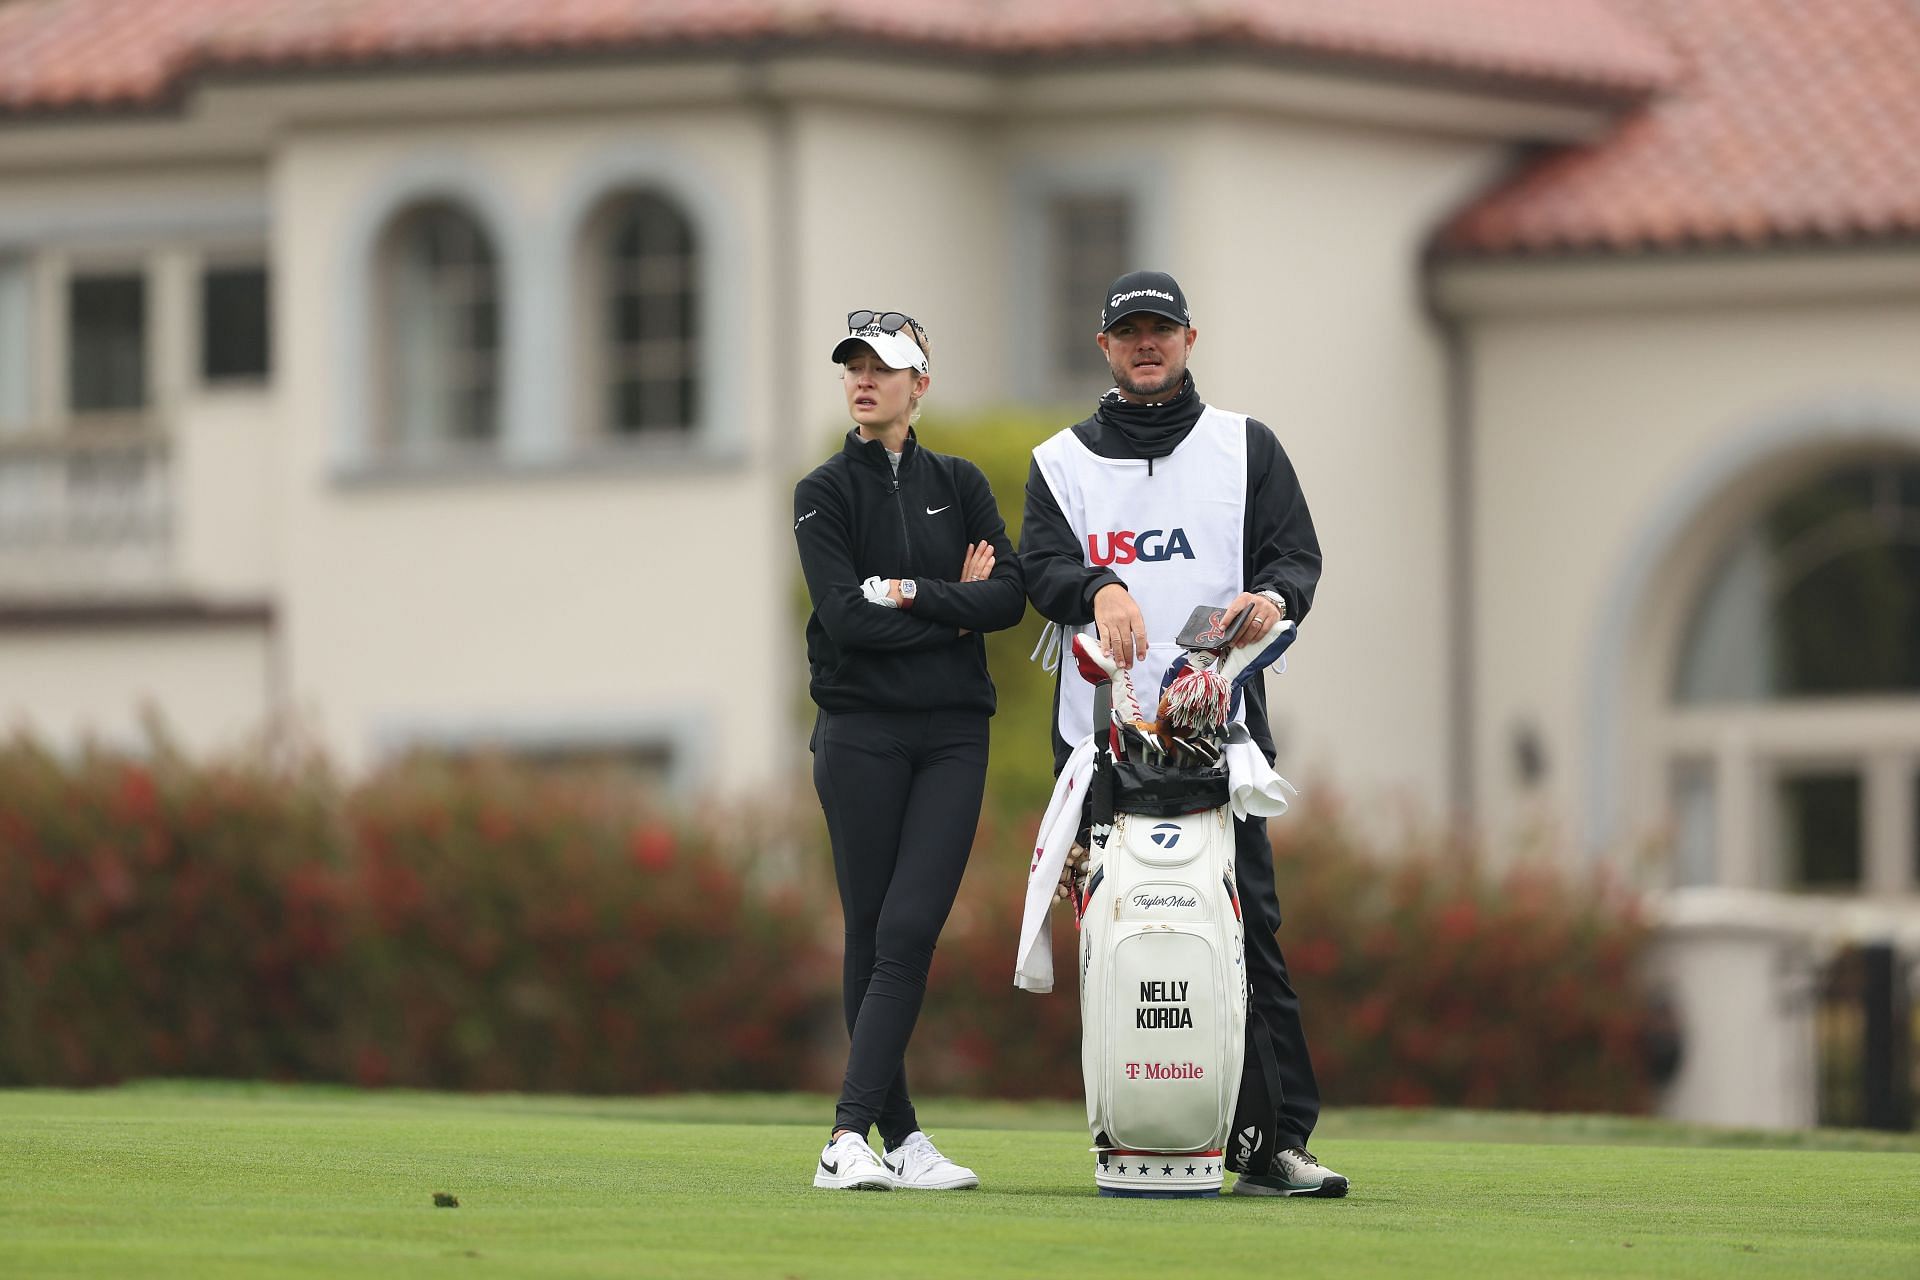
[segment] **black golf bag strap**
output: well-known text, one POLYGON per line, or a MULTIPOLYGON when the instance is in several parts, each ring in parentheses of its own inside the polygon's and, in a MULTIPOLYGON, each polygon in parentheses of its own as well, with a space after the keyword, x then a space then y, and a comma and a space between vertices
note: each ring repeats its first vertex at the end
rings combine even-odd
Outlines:
POLYGON ((1284 1093, 1277 1056, 1263 1018, 1256 1011, 1248 1009, 1246 1036, 1256 1050, 1258 1072, 1243 1075, 1228 1152, 1228 1167, 1235 1173, 1263 1175, 1269 1173, 1278 1138, 1278 1119, 1284 1093), (1244 1135, 1250 1128, 1255 1137, 1249 1142, 1244 1135))
MULTIPOLYGON (((1102 680, 1093 687, 1093 738, 1095 749, 1094 764, 1089 796, 1089 821, 1094 832, 1102 832, 1111 827, 1114 817, 1114 772, 1111 748, 1112 732, 1111 709, 1111 682, 1102 680)), ((1096 834, 1093 839, 1102 839, 1096 834)))

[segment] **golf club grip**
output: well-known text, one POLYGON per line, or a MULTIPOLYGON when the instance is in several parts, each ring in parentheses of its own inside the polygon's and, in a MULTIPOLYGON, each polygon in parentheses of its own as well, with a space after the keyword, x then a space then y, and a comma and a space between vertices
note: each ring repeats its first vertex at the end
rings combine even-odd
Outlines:
POLYGON ((1114 771, 1111 747, 1112 722, 1111 715, 1111 681, 1100 681, 1093 688, 1093 733, 1095 752, 1092 780, 1089 795, 1091 823, 1095 829, 1111 825, 1114 814, 1114 771))

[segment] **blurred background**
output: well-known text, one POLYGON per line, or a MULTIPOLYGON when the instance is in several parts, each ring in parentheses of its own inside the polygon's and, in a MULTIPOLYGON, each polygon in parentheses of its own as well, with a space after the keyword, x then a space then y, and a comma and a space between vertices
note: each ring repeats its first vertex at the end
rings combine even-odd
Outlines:
MULTIPOLYGON (((0 0, 0 710, 16 735, 0 761, 0 1083, 94 1082, 151 1074, 251 1075, 492 1088, 832 1087, 839 923, 812 796, 790 486, 833 447, 845 415, 829 351, 850 308, 902 308, 931 331, 934 384, 923 440, 981 462, 1016 529, 1028 449, 1087 413, 1107 379, 1093 337, 1105 283, 1136 266, 1173 271, 1194 306, 1201 396, 1270 424, 1298 468, 1327 557, 1316 609, 1270 691, 1281 760, 1309 798, 1274 828, 1291 956, 1330 1101, 1640 1110, 1743 1126, 1914 1124, 1913 982, 1920 955, 1920 9, 1910 0, 1088 0, 724 3, 683 0, 0 0)), ((1034 618, 992 643, 1001 697, 989 807, 912 1062, 928 1088, 1077 1094, 1073 998, 1016 996, 1009 983, 1028 840, 1050 783, 1034 618)))

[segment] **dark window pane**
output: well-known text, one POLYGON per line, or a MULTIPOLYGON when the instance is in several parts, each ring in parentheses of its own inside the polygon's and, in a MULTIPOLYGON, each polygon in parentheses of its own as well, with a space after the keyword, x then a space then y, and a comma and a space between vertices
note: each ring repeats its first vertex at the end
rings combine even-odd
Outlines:
POLYGON ((1776 691, 1783 696, 1815 696, 1900 690, 1920 691, 1920 544, 1879 544, 1836 555, 1814 568, 1779 596, 1776 603, 1776 691))
POLYGON ((641 382, 633 379, 621 379, 613 384, 611 412, 613 427, 622 432, 636 432, 643 426, 641 382))
POLYGON ((457 437, 470 440, 487 440, 494 435, 493 423, 495 411, 493 391, 488 384, 461 389, 453 396, 454 416, 451 425, 452 433, 457 437))
POLYGON ((668 381, 652 380, 644 383, 641 405, 643 428, 672 428, 680 426, 679 416, 681 399, 678 380, 668 381))
POLYGON ((205 381, 265 378, 270 370, 270 315, 268 273, 263 266, 209 268, 202 276, 202 376, 205 381))
POLYGON ((1778 797, 1782 879, 1786 888, 1825 890, 1857 890, 1861 884, 1863 859, 1862 782, 1856 771, 1787 776, 1779 782, 1778 797))
POLYGON ((69 361, 70 405, 75 412, 126 411, 142 409, 146 402, 146 280, 140 273, 75 277, 69 283, 69 361))
POLYGON ((468 331, 472 348, 478 351, 490 351, 498 346, 498 312, 495 300, 490 292, 484 292, 468 304, 468 331))
POLYGON ((614 298, 614 338, 623 345, 637 342, 641 338, 643 301, 638 295, 623 293, 614 298))
POLYGON ((641 339, 676 341, 685 334, 684 310, 679 294, 650 294, 644 297, 640 321, 640 335, 641 339))

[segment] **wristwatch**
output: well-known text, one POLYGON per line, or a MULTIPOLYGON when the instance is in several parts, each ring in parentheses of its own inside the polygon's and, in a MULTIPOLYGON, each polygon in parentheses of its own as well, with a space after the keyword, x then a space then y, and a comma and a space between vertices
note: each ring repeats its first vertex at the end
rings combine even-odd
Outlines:
POLYGON ((899 590, 902 608, 911 608, 917 596, 917 584, 914 579, 904 578, 899 581, 899 590))
POLYGON ((1274 604, 1278 610, 1280 619, 1284 620, 1287 615, 1287 607, 1285 599, 1280 593, 1274 590, 1268 589, 1256 593, 1274 604))

